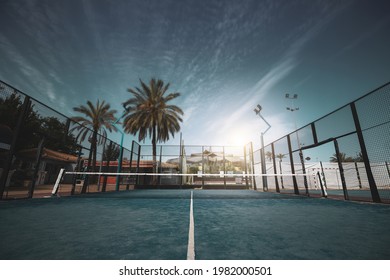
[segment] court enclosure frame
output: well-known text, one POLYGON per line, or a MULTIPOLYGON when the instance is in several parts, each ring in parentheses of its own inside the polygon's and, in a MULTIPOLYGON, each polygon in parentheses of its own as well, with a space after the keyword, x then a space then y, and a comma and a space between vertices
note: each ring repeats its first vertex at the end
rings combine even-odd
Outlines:
POLYGON ((0 80, 0 127, 1 131, 0 146, 0 195, 1 199, 32 198, 42 186, 53 185, 61 168, 70 171, 120 172, 152 173, 157 165, 157 172, 172 174, 155 178, 143 176, 129 177, 86 177, 68 176, 65 182, 70 186, 69 195, 90 192, 117 191, 150 186, 152 179, 154 187, 218 188, 256 189, 262 191, 289 193, 297 195, 331 197, 341 199, 373 202, 390 203, 390 83, 385 84, 344 106, 267 145, 262 149, 255 150, 251 143, 241 147, 207 146, 185 145, 183 140, 180 145, 158 145, 157 163, 154 163, 150 145, 142 145, 133 141, 130 148, 126 148, 111 140, 100 135, 99 143, 96 153, 96 165, 92 167, 91 143, 87 140, 79 141, 76 128, 79 124, 35 99, 0 80), (242 174, 262 173, 260 167, 265 162, 266 169, 263 175, 274 174, 266 177, 267 187, 260 177, 242 176, 242 174), (286 173, 306 175, 286 177, 277 175, 286 173), (194 174, 191 176, 173 176, 176 174, 194 174))

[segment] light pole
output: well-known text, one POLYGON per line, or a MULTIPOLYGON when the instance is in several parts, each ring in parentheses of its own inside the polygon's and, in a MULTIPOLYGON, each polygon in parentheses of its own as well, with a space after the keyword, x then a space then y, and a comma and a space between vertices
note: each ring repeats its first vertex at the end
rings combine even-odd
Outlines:
MULTIPOLYGON (((302 149, 301 148, 301 144, 299 138, 297 127, 296 117, 294 113, 294 122, 295 132, 297 140, 297 143, 299 151, 299 155, 301 163, 302 169, 303 174, 306 175, 305 167, 302 149)), ((299 110, 299 107, 295 107, 294 104, 294 99, 295 101, 298 97, 297 93, 291 96, 287 93, 285 96, 285 98, 291 100, 291 107, 286 107, 287 110, 292 112, 293 113, 299 110)), ((306 176, 304 176, 304 183, 306 195, 309 195, 308 189, 308 185, 306 176)))
MULTIPOLYGON (((262 173, 263 175, 266 174, 265 151, 264 153, 264 135, 271 127, 271 126, 264 118, 261 114, 262 107, 258 104, 254 111, 266 124, 268 126, 266 130, 261 132, 260 143, 261 141, 261 165, 262 173)), ((268 188, 267 179, 264 175, 263 177, 262 175, 263 187, 263 191, 268 191, 268 188)))
MULTIPOLYGON (((294 104, 294 99, 295 101, 298 97, 297 93, 292 96, 289 95, 291 94, 287 94, 286 93, 285 98, 291 100, 291 107, 286 107, 287 110, 292 112, 292 113, 299 110, 299 107, 295 107, 294 104)), ((296 118, 294 115, 294 123, 296 134, 298 147, 300 150, 301 146, 299 140, 298 132, 297 131, 297 127, 296 118)))

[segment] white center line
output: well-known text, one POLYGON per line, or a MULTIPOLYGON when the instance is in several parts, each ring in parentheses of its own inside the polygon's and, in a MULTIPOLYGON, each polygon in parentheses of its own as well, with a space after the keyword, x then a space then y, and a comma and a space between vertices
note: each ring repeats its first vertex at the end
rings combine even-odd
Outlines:
POLYGON ((194 225, 193 206, 193 191, 191 191, 190 210, 190 215, 189 230, 188 245, 187 256, 187 260, 195 260, 195 250, 194 231, 194 225))

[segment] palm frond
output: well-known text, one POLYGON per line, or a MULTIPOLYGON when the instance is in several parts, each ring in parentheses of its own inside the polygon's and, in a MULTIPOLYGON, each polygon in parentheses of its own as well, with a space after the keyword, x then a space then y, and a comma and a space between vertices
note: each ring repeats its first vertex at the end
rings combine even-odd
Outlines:
POLYGON ((123 124, 125 132, 135 135, 138 133, 139 140, 143 140, 147 137, 153 138, 157 141, 164 141, 168 140, 170 136, 174 137, 174 134, 180 130, 180 123, 182 120, 183 111, 177 106, 168 103, 181 95, 177 92, 167 94, 170 84, 168 83, 164 85, 163 80, 152 78, 147 84, 140 79, 140 88, 136 87, 127 91, 133 96, 122 104, 128 109, 123 124), (156 135, 152 135, 154 130, 156 131, 156 135))

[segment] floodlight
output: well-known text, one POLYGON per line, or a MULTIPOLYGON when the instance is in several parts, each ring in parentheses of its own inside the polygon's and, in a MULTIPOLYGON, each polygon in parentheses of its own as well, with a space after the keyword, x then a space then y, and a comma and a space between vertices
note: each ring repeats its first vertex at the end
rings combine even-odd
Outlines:
POLYGON ((258 104, 256 108, 254 110, 255 113, 258 114, 259 114, 262 109, 262 107, 258 104))
POLYGON ((287 93, 285 96, 285 98, 290 99, 297 99, 298 98, 298 94, 294 94, 291 98, 290 96, 291 95, 287 93))

